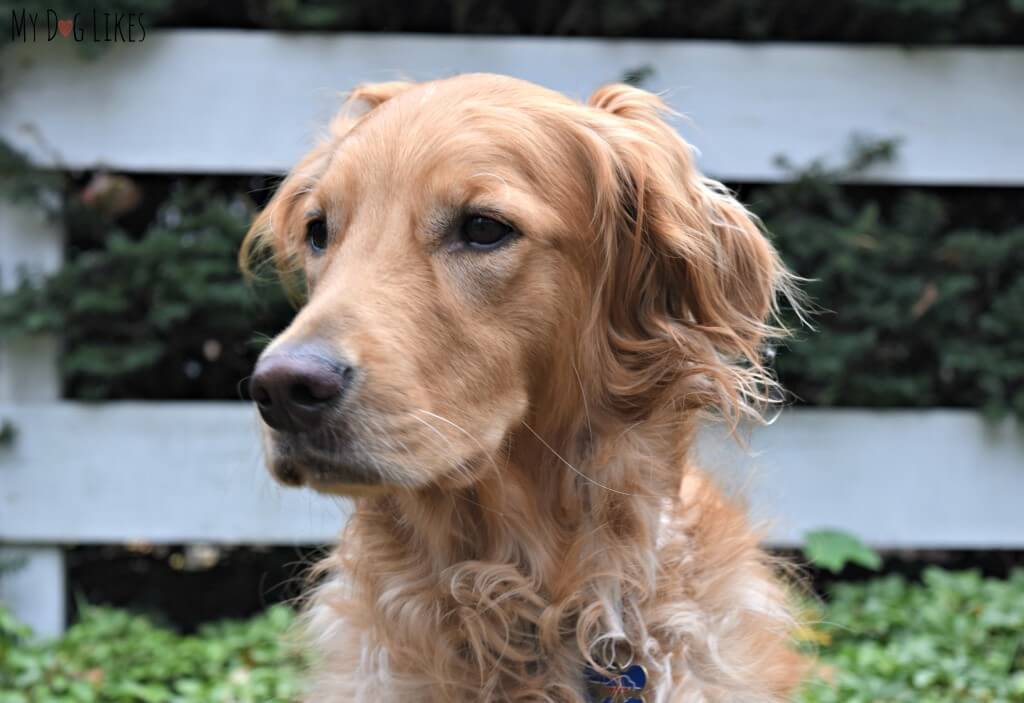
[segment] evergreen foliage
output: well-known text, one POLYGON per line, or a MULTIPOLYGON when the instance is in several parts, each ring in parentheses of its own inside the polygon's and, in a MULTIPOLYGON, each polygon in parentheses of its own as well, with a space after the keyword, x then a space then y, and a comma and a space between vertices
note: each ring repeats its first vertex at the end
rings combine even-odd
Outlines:
MULTIPOLYGON (((113 0, 100 6, 100 12, 143 12, 147 31, 156 27, 217 27, 309 31, 361 31, 637 37, 796 41, 885 42, 905 44, 1024 44, 1024 0, 745 0, 719 0, 715 2, 679 2, 675 0, 597 0, 593 2, 554 3, 543 0, 402 0, 386 3, 370 0, 250 0, 244 3, 211 3, 198 0, 113 0)), ((51 9, 64 18, 78 12, 85 31, 89 33, 95 4, 75 0, 17 0, 0 3, 0 26, 6 31, 12 10, 45 13, 51 9)))
POLYGON ((798 274, 810 279, 803 288, 821 310, 814 318, 814 331, 799 330, 776 356, 779 378, 799 402, 825 406, 913 407, 930 406, 981 407, 994 417, 1010 411, 1024 418, 1024 225, 1019 189, 1003 193, 997 216, 985 215, 977 197, 954 213, 957 194, 939 194, 915 187, 864 191, 839 184, 851 169, 864 168, 892 156, 892 145, 874 144, 860 149, 847 168, 829 172, 816 164, 795 173, 791 182, 753 189, 748 196, 754 211, 760 215, 787 263, 798 274), (991 219, 990 230, 975 223, 991 219))
POLYGON ((241 240, 255 212, 249 196, 217 193, 209 181, 176 185, 142 234, 134 237, 65 194, 63 207, 53 214, 67 221, 73 242, 86 241, 82 251, 74 252, 60 271, 42 280, 25 277, 14 291, 0 297, 0 335, 59 334, 63 342, 61 363, 66 395, 83 399, 134 398, 239 398, 243 392, 242 384, 264 343, 286 325, 294 311, 277 286, 243 281, 236 259, 241 240))
MULTIPOLYGON (((893 156, 891 143, 860 145, 845 168, 829 171, 818 163, 794 171, 790 182, 745 188, 741 194, 761 218, 792 270, 809 279, 804 288, 819 309, 811 331, 790 320, 797 334, 776 351, 776 367, 781 381, 799 403, 823 406, 911 407, 978 407, 995 416, 1011 412, 1024 418, 1024 237, 1018 189, 958 205, 963 193, 939 193, 917 188, 875 189, 840 185, 852 172, 893 156)), ((209 179, 176 184, 151 221, 132 233, 102 217, 65 190, 54 189, 54 176, 28 170, 18 192, 64 205, 53 209, 68 225, 74 247, 65 268, 46 280, 26 280, 13 292, 0 298, 0 334, 60 333, 64 341, 63 370, 68 396, 83 398, 236 398, 264 339, 283 329, 294 312, 275 285, 245 283, 237 269, 235 254, 255 208, 249 196, 216 188, 209 179)))

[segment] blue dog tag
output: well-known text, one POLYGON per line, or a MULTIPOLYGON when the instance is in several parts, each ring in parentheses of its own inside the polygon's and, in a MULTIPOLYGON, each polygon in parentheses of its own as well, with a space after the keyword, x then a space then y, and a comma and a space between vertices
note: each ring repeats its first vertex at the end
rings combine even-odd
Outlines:
POLYGON ((585 673, 588 690, 592 698, 593 703, 644 703, 643 694, 648 681, 647 673, 642 665, 633 665, 610 676, 606 676, 588 667, 585 673))

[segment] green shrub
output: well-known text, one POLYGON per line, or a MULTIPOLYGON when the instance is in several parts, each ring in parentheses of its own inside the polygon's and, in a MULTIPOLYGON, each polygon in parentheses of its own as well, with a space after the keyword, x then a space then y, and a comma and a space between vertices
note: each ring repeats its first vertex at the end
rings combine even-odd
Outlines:
MULTIPOLYGON (((838 185, 844 177, 892 156, 889 144, 860 146, 846 168, 831 172, 816 164, 794 172, 792 182, 746 189, 742 195, 760 215, 792 270, 810 279, 804 287, 821 311, 814 317, 815 331, 802 330, 775 355, 780 379, 800 403, 821 406, 914 407, 946 406, 981 408, 994 415, 1012 412, 1024 418, 1024 337, 1018 333, 1024 314, 1024 227, 1022 221, 1019 190, 996 196, 1003 211, 971 200, 967 206, 954 207, 962 196, 913 188, 869 189, 838 185)), ((261 342, 287 324, 293 311, 276 287, 249 288, 238 273, 234 256, 254 209, 249 197, 215 189, 208 181, 174 187, 150 224, 133 236, 86 211, 72 196, 63 198, 72 241, 84 243, 58 274, 44 281, 28 280, 15 293, 0 297, 0 330, 9 335, 49 331, 62 335, 65 345, 62 366, 68 396, 84 398, 238 398, 238 383, 248 375, 261 342)), ((33 175, 25 189, 36 197, 53 183, 33 175)))
MULTIPOLYGON (((987 231, 975 226, 954 226, 944 197, 914 187, 863 194, 837 183, 850 172, 892 157, 891 149, 878 144, 857 150, 849 168, 829 172, 817 164, 795 173, 792 182, 754 189, 748 197, 792 270, 811 279, 804 287, 811 300, 820 307, 813 332, 802 331, 776 355, 780 380, 799 402, 820 406, 917 407, 940 406, 979 407, 996 416, 1011 411, 1024 418, 1024 337, 1019 333, 1024 314, 1024 233, 1019 205, 1011 205, 1018 225, 987 231)), ((1020 192, 1011 192, 1005 200, 1019 203, 1020 192)))
POLYGON ((182 636, 156 626, 143 617, 107 608, 85 607, 79 620, 60 641, 44 644, 33 642, 26 631, 0 607, 0 703, 217 703, 266 703, 297 700, 301 689, 302 657, 287 635, 294 616, 285 606, 276 606, 249 621, 214 624, 201 629, 196 635, 182 636))
MULTIPOLYGON (((79 398, 238 398, 240 381, 249 373, 263 342, 285 326, 293 311, 276 286, 250 286, 239 275, 236 258, 241 239, 254 213, 249 197, 216 194, 208 182, 176 187, 141 237, 133 237, 115 227, 106 232, 98 248, 90 248, 72 257, 59 272, 44 281, 25 279, 15 291, 0 298, 0 329, 9 334, 57 333, 65 343, 60 365, 68 395, 79 398)), ((77 228, 89 229, 97 223, 79 216, 77 228)))
MULTIPOLYGON (((1023 703, 1024 694, 1024 570, 1015 571, 1008 579, 986 579, 973 572, 960 573, 931 569, 924 573, 923 583, 913 583, 894 575, 868 582, 837 584, 816 616, 820 624, 804 630, 801 638, 817 646, 814 674, 798 696, 801 703, 1023 703)), ((285 703, 298 700, 305 660, 291 644, 292 613, 280 605, 249 621, 211 625, 190 636, 180 636, 124 611, 89 606, 63 639, 47 644, 33 643, 27 632, 0 607, 0 703, 248 703, 285 703)))
POLYGON ((1015 571, 1008 580, 985 579, 975 572, 954 573, 932 568, 925 572, 921 586, 894 575, 863 584, 837 584, 821 614, 819 680, 808 683, 801 698, 803 703, 899 703, 1024 702, 1024 570, 1015 571))
MULTIPOLYGON (((400 1, 383 3, 373 0, 250 0, 245 3, 203 3, 192 0, 119 0, 103 5, 102 10, 144 12, 147 26, 232 27, 301 30, 394 31, 475 34, 521 34, 709 38, 760 40, 926 43, 1024 43, 1024 3, 1020 0, 748 0, 720 0, 710 3, 669 0, 601 0, 585 3, 552 3, 545 0, 467 0, 400 1)), ((0 5, 0 22, 9 22, 11 9, 44 12, 51 7, 64 17, 78 9, 85 21, 91 18, 92 5, 74 0, 24 0, 0 5)))

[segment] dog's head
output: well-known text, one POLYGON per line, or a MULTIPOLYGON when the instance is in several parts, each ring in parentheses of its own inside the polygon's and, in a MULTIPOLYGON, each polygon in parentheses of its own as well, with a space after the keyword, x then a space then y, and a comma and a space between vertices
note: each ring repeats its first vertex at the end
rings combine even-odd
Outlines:
POLYGON ((252 227, 243 250, 243 262, 268 249, 281 275, 302 285, 306 301, 290 326, 267 347, 256 366, 251 388, 266 425, 265 444, 272 472, 283 482, 348 493, 472 482, 486 470, 494 470, 524 428, 549 442, 565 441, 589 421, 589 433, 614 419, 634 423, 669 409, 679 415, 706 408, 742 412, 764 387, 759 346, 772 329, 766 322, 787 276, 773 249, 741 205, 695 170, 690 148, 661 117, 662 102, 650 93, 621 84, 602 88, 584 105, 532 84, 498 75, 467 75, 423 84, 391 83, 356 89, 325 140, 296 166, 252 227))

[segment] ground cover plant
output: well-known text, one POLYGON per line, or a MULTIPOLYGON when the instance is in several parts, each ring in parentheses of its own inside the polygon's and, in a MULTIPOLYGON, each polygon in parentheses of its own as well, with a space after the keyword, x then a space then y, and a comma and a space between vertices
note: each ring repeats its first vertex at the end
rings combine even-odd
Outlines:
MULTIPOLYGON (((813 676, 798 696, 801 703, 1024 703, 1024 569, 1013 570, 1007 578, 987 578, 974 571, 946 571, 932 566, 914 581, 899 575, 880 576, 860 583, 836 581, 819 605, 808 606, 808 625, 799 631, 803 646, 816 657, 813 676)), ((292 703, 300 695, 304 660, 295 645, 292 610, 280 604, 249 620, 209 625, 190 635, 181 635, 123 610, 83 606, 78 621, 60 641, 39 644, 7 613, 0 609, 0 703, 292 703)))

